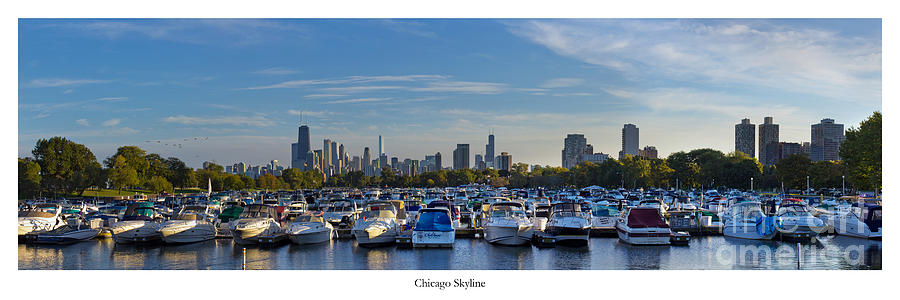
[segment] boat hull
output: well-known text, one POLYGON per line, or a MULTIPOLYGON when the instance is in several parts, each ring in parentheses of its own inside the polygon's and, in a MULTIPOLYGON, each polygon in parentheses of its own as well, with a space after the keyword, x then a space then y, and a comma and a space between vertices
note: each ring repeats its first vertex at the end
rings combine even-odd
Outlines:
POLYGON ((626 243, 634 245, 670 245, 672 232, 667 228, 633 228, 619 225, 617 229, 618 236, 620 240, 626 243))
POLYGON ((759 234, 756 224, 727 224, 723 229, 723 235, 728 237, 745 239, 762 240, 771 240, 776 234, 776 232, 772 232, 769 234, 763 235, 759 234))
POLYGON ((352 233, 356 240, 358 244, 363 246, 372 245, 376 245, 391 244, 395 242, 397 234, 395 230, 390 230, 379 233, 370 232, 366 230, 353 230, 352 233))
POLYGON ((163 240, 166 243, 192 243, 214 239, 216 236, 216 229, 214 225, 207 223, 203 223, 201 224, 193 224, 193 226, 165 226, 159 230, 163 240))
POLYGON ((588 244, 590 232, 590 227, 579 228, 573 227, 561 227, 551 226, 547 228, 546 232, 553 236, 557 245, 581 247, 579 246, 587 246, 588 244))
POLYGON ((414 231, 412 235, 412 243, 413 247, 452 247, 455 240, 455 231, 414 231))
POLYGON ((295 234, 289 235, 291 242, 301 245, 308 244, 315 244, 330 241, 333 235, 333 229, 329 228, 321 231, 311 232, 306 232, 295 234))
POLYGON ((504 226, 488 224, 484 227, 485 240, 492 244, 512 246, 525 245, 530 243, 533 235, 533 226, 504 226))
POLYGON ((69 244, 89 240, 99 235, 100 229, 80 229, 82 230, 77 230, 58 235, 45 233, 26 235, 26 240, 33 243, 40 244, 69 244))
POLYGON ((265 232, 267 228, 263 227, 258 228, 231 229, 233 239, 236 244, 243 245, 252 245, 258 243, 258 238, 265 232))
POLYGON ((137 223, 134 221, 123 221, 115 224, 110 230, 113 238, 116 243, 128 244, 131 243, 149 243, 158 242, 162 240, 159 232, 160 224, 158 223, 146 221, 138 221, 141 223, 137 223))

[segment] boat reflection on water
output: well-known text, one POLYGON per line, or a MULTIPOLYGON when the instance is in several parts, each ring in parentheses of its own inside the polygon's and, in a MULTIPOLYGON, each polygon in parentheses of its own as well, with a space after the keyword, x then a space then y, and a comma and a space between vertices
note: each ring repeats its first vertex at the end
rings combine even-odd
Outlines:
POLYGON ((550 266, 546 267, 546 269, 559 270, 575 270, 590 269, 592 268, 591 263, 592 258, 590 249, 587 247, 556 247, 552 249, 542 249, 541 252, 550 252, 550 266))
POLYGON ((483 267, 483 269, 492 270, 511 270, 509 269, 528 270, 535 269, 535 259, 534 254, 535 248, 531 247, 503 246, 498 246, 494 245, 486 248, 487 260, 488 264, 483 267))
POLYGON ((625 269, 630 270, 656 270, 661 269, 664 262, 669 262, 669 255, 671 247, 656 245, 651 246, 641 245, 633 245, 622 242, 615 245, 615 249, 618 257, 623 257, 624 265, 625 269))

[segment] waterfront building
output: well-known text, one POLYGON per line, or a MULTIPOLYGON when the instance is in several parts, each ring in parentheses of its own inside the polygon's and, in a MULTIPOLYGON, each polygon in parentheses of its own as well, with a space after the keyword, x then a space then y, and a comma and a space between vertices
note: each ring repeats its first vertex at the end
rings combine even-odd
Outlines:
POLYGON ((392 157, 391 159, 391 163, 390 165, 393 170, 399 170, 399 159, 396 157, 392 157))
POLYGON ((377 169, 380 171, 378 172, 379 174, 381 169, 382 169, 386 167, 390 167, 389 162, 387 155, 383 153, 382 152, 379 156, 378 160, 379 162, 378 168, 377 169))
POLYGON ((341 165, 340 164, 338 149, 338 145, 336 141, 332 141, 331 144, 330 150, 330 154, 331 168, 334 170, 340 170, 341 165))
POLYGON ((839 149, 845 138, 843 124, 834 123, 834 119, 822 119, 820 123, 811 125, 811 138, 810 159, 813 161, 831 161, 840 160, 839 153, 839 149))
POLYGON ((602 153, 585 154, 581 154, 581 158, 579 163, 584 161, 591 162, 595 164, 600 164, 604 162, 609 159, 609 154, 605 154, 601 152, 602 153))
POLYGON ((438 152, 434 155, 434 159, 435 171, 439 171, 442 170, 442 163, 441 154, 442 153, 438 152))
POLYGON ((587 146, 586 139, 583 134, 568 134, 564 141, 564 148, 562 151, 562 166, 565 168, 570 169, 578 164, 580 155, 585 154, 587 150, 587 146))
POLYGON ((308 166, 307 161, 306 163, 307 153, 311 151, 310 147, 310 143, 309 128, 307 125, 301 125, 298 129, 298 143, 292 143, 292 149, 291 164, 292 168, 297 168, 303 170, 308 166))
MULTIPOLYGON (((488 137, 488 142, 485 148, 485 152, 484 161, 487 168, 496 168, 494 164, 494 154, 495 146, 494 142, 495 142, 493 133, 490 133, 488 137)), ((477 160, 476 158, 476 162, 477 164, 477 160)))
POLYGON ((755 158, 755 150, 756 144, 755 142, 756 130, 755 124, 750 123, 750 119, 744 118, 746 119, 742 119, 741 123, 735 125, 735 151, 739 151, 744 153, 751 157, 755 158))
POLYGON ((811 143, 809 142, 803 142, 801 145, 801 152, 806 154, 809 155, 811 151, 811 143))
POLYGON ((511 170, 512 160, 512 156, 507 152, 501 152, 501 156, 497 156, 498 164, 500 170, 504 170, 508 172, 511 170))
POLYGON ((622 149, 619 154, 619 159, 625 158, 624 155, 630 155, 635 156, 639 155, 639 129, 636 125, 632 124, 624 124, 622 131, 622 149))
POLYGON ((320 156, 322 160, 322 171, 328 174, 327 170, 328 170, 332 167, 331 159, 333 150, 332 145, 332 141, 329 139, 324 139, 323 144, 322 155, 320 156))
POLYGON ((315 159, 315 166, 317 166, 319 170, 321 170, 324 175, 327 166, 324 159, 323 160, 324 154, 324 149, 314 150, 313 152, 315 159))
POLYGON ((655 146, 645 146, 643 149, 639 150, 639 156, 646 158, 654 159, 658 158, 658 152, 655 146))
POLYGON ((364 150, 362 160, 362 170, 368 170, 371 166, 371 160, 372 160, 370 152, 369 147, 365 147, 364 150))
POLYGON ((764 123, 758 125, 759 131, 758 133, 759 137, 758 144, 759 142, 759 151, 758 155, 760 163, 764 165, 772 165, 777 162, 779 155, 778 151, 779 135, 779 125, 773 123, 773 117, 764 117, 764 123))
POLYGON ((484 161, 483 156, 480 154, 476 154, 475 157, 475 168, 478 170, 482 170, 485 168, 486 164, 484 161))
POLYGON ((470 167, 469 152, 469 144, 457 144, 457 146, 453 153, 453 169, 465 169, 470 167))
POLYGON ((801 148, 801 143, 783 142, 779 142, 779 160, 789 157, 790 155, 802 153, 801 148))

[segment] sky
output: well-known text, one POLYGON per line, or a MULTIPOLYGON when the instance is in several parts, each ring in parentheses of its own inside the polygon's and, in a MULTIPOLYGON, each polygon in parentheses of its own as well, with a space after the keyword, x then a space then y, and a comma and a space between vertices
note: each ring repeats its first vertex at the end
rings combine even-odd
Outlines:
POLYGON ((595 151, 616 155, 621 148, 621 127, 628 122, 640 128, 640 146, 655 145, 660 155, 706 147, 728 152, 734 151, 734 125, 747 117, 756 125, 769 115, 780 125, 780 141, 799 142, 810 141, 810 125, 828 117, 850 128, 882 108, 882 36, 880 19, 272 19, 20 19, 18 25, 18 156, 29 157, 37 139, 63 136, 89 147, 101 162, 123 145, 134 145, 166 157, 178 157, 197 169, 206 160, 225 165, 241 162, 258 165, 277 159, 281 165, 290 165, 290 144, 296 142, 301 110, 310 128, 313 149, 321 149, 323 138, 343 143, 350 155, 361 155, 365 146, 377 151, 378 135, 383 135, 385 152, 391 157, 421 159, 440 151, 448 167, 456 144, 471 144, 471 158, 484 153, 489 131, 496 135, 496 153, 509 152, 515 162, 559 166, 565 134, 583 133, 595 151))

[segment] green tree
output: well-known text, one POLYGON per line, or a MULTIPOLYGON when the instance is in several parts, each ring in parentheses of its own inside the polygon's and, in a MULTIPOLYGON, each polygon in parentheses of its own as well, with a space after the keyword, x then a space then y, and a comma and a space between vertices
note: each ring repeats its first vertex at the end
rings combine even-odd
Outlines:
POLYGON ((19 157, 18 162, 18 188, 19 198, 34 198, 40 194, 41 175, 40 174, 41 169, 39 164, 28 158, 23 159, 19 157))
POLYGON ((777 161, 775 171, 777 177, 784 185, 785 189, 805 189, 806 185, 806 179, 809 174, 809 169, 811 165, 810 159, 804 154, 794 154, 777 161))
POLYGON ((208 163, 204 168, 204 170, 209 170, 218 173, 223 173, 224 171, 224 167, 220 165, 213 163, 208 163))
POLYGON ((303 188, 304 184, 304 175, 302 171, 298 169, 294 168, 290 168, 283 171, 281 176, 283 181, 288 185, 289 185, 290 189, 299 189, 303 188))
POLYGON ((258 188, 270 190, 275 190, 279 189, 283 186, 283 182, 279 178, 275 176, 270 173, 266 173, 257 179, 257 184, 258 188))
POLYGON ((147 183, 147 187, 151 193, 173 192, 173 188, 172 184, 167 181, 164 177, 156 175, 150 178, 147 183))
POLYGON ((245 183, 239 175, 233 174, 226 174, 223 180, 224 188, 226 190, 241 190, 246 188, 245 183))
POLYGON ((677 184, 684 188, 690 188, 699 187, 700 166, 693 160, 695 159, 685 152, 677 152, 669 155, 666 159, 666 164, 673 170, 672 177, 677 180, 677 184))
POLYGON ((117 162, 117 157, 121 156, 125 159, 125 164, 134 170, 138 177, 138 183, 142 183, 149 179, 148 173, 150 165, 146 158, 147 155, 145 150, 143 150, 136 146, 123 146, 118 148, 116 153, 105 160, 104 163, 106 167, 111 169, 117 162))
POLYGON ((192 169, 188 167, 184 162, 177 158, 173 157, 170 157, 165 160, 165 164, 167 169, 166 173, 167 177, 165 178, 175 186, 182 188, 196 186, 196 179, 193 178, 192 169))
POLYGON ((61 137, 53 137, 47 140, 43 139, 38 140, 32 152, 35 161, 40 167, 41 183, 46 190, 63 191, 70 193, 77 191, 82 192, 95 181, 93 177, 97 174, 96 170, 99 166, 93 153, 85 145, 78 144, 61 137))
POLYGON ((128 164, 126 158, 122 155, 116 155, 113 164, 109 171, 109 178, 113 186, 120 191, 124 188, 136 185, 139 181, 136 170, 128 164))
POLYGON ((809 169, 811 188, 837 188, 841 187, 842 181, 842 175, 846 175, 846 169, 844 164, 840 161, 818 161, 812 163, 809 169))
POLYGON ((846 131, 846 136, 845 141, 841 144, 839 154, 845 163, 849 174, 849 179, 853 186, 862 190, 867 190, 880 189, 882 185, 882 114, 876 111, 860 124, 859 128, 851 128, 846 131))

